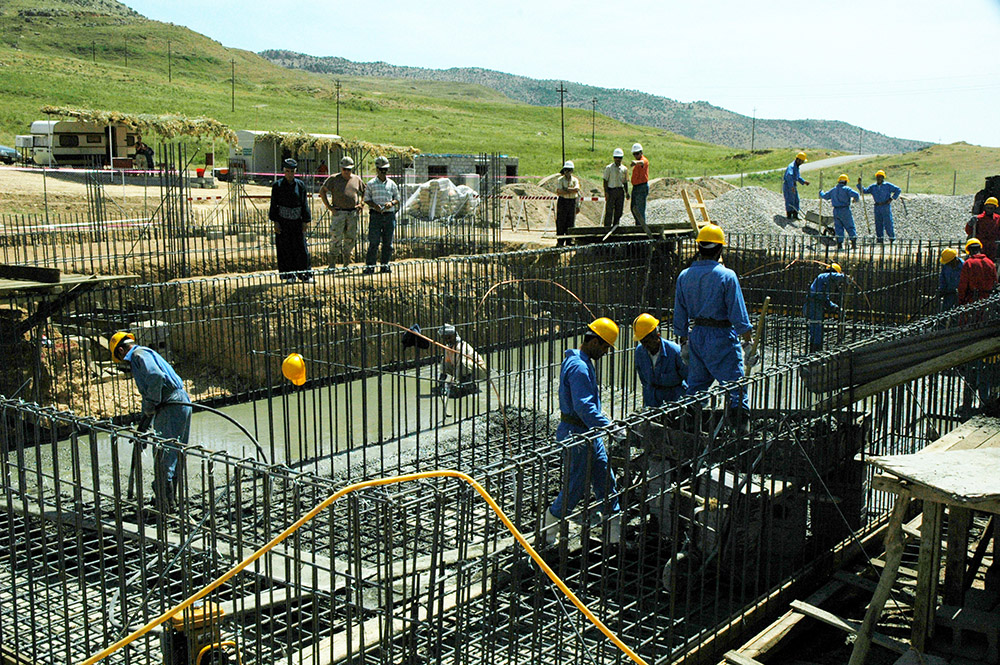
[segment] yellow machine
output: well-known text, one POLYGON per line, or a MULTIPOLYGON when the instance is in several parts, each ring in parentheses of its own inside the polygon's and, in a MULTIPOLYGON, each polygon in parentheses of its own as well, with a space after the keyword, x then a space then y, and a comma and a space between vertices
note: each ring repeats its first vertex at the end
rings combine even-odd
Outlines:
POLYGON ((220 665, 234 663, 241 665, 241 658, 234 641, 222 641, 221 632, 221 622, 224 612, 218 604, 206 600, 170 617, 162 642, 164 659, 164 665, 220 665))

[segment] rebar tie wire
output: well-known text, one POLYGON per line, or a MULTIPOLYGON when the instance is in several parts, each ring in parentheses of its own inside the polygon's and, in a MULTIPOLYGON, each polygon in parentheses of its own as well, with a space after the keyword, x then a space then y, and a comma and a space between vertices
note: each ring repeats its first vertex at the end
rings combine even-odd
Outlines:
POLYGON ((590 610, 569 588, 536 551, 508 517, 487 490, 470 476, 457 470, 441 469, 359 482, 340 489, 297 520, 265 545, 251 554, 224 574, 188 598, 122 639, 83 661, 80 665, 93 665, 125 647, 208 595, 270 551, 339 499, 352 492, 371 487, 378 487, 431 478, 455 478, 470 484, 489 506, 532 559, 584 616, 637 665, 649 664, 629 647, 600 620, 590 610))

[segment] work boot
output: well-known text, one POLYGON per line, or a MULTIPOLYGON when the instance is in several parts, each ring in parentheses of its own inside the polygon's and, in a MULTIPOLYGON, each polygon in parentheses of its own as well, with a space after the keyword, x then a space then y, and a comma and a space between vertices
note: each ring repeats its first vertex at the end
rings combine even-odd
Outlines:
POLYGON ((855 238, 852 238, 851 241, 851 249, 856 249, 857 247, 857 242, 855 238))
POLYGON ((559 521, 551 512, 547 507, 543 512, 543 518, 541 532, 543 541, 546 546, 552 546, 558 541, 559 521))
POLYGON ((383 264, 379 271, 382 273, 391 273, 391 268, 389 264, 383 264))
POLYGON ((368 265, 363 269, 362 274, 369 275, 374 274, 374 270, 375 272, 374 266, 368 265))

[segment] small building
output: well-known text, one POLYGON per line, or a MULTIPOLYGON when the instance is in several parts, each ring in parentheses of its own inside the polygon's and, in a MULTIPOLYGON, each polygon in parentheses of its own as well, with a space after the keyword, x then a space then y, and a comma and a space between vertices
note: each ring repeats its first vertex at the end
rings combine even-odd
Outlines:
POLYGON ((235 130, 238 144, 230 147, 229 164, 230 172, 241 171, 251 180, 270 182, 282 174, 282 161, 287 158, 295 158, 299 164, 298 171, 304 174, 315 174, 320 170, 321 163, 325 163, 327 173, 333 174, 337 172, 340 159, 347 152, 335 144, 344 140, 336 134, 313 134, 303 135, 315 141, 324 148, 291 149, 283 145, 283 140, 290 137, 300 139, 304 136, 297 133, 275 132, 259 130, 235 130))
POLYGON ((477 154, 424 153, 413 156, 413 180, 419 183, 433 178, 448 177, 456 184, 465 184, 473 186, 472 181, 478 182, 488 175, 504 184, 516 181, 518 177, 518 158, 505 155, 477 154), (497 173, 490 173, 491 165, 495 160, 497 173), (472 178, 468 176, 478 176, 478 178, 472 178))
POLYGON ((115 158, 135 158, 135 146, 139 136, 138 131, 121 124, 104 124, 71 120, 39 120, 31 123, 31 139, 30 154, 35 164, 47 166, 72 166, 111 165, 115 158))

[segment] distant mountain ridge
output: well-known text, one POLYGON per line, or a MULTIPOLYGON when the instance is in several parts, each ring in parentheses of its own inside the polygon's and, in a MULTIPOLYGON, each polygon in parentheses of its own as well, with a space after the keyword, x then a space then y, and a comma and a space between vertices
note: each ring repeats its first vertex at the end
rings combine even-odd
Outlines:
MULTIPOLYGON (((700 141, 739 148, 749 147, 751 139, 752 118, 703 102, 683 103, 664 97, 633 90, 604 88, 565 81, 570 106, 590 109, 590 99, 597 97, 599 112, 624 122, 660 128, 700 141)), ((285 50, 265 50, 258 54, 277 65, 330 75, 414 79, 478 84, 498 91, 515 100, 538 106, 553 106, 559 103, 557 88, 561 81, 534 79, 481 68, 431 69, 393 65, 382 62, 355 62, 339 57, 317 57, 285 50)), ((852 152, 859 150, 859 137, 863 152, 886 154, 908 152, 927 147, 930 143, 891 137, 868 131, 845 122, 825 120, 786 120, 756 119, 754 148, 822 148, 852 152)))

